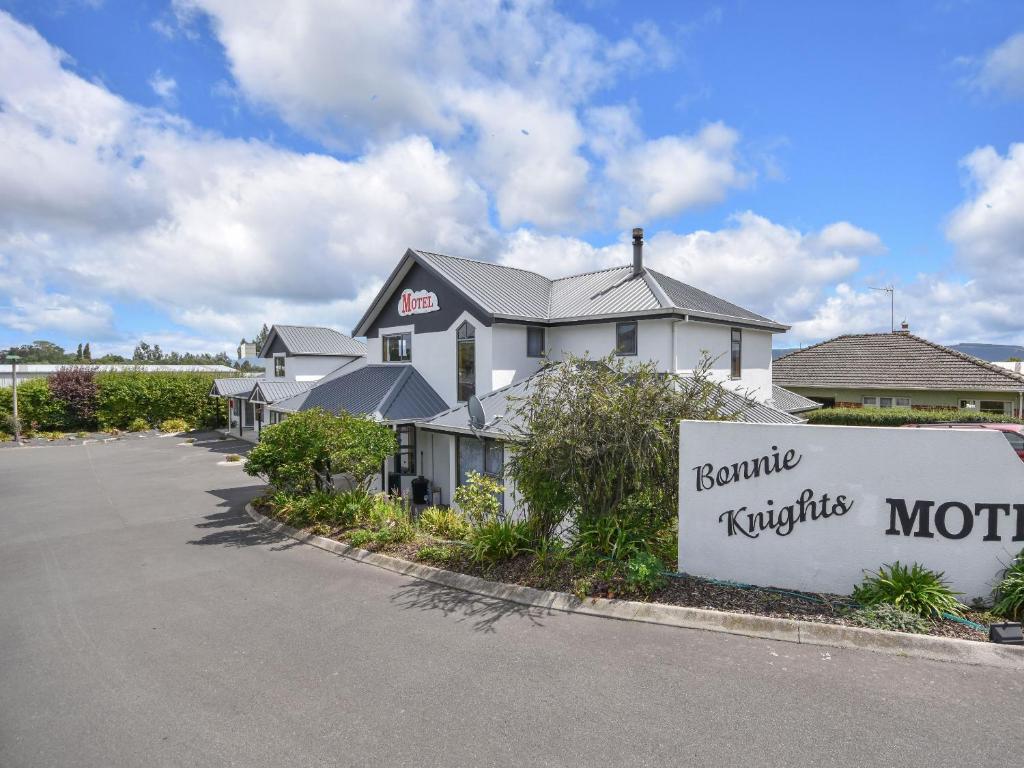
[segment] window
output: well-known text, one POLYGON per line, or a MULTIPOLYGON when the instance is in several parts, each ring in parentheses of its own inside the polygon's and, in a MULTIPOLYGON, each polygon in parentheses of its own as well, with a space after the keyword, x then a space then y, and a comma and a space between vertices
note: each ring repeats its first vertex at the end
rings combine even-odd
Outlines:
POLYGON ((910 408, 912 404, 911 402, 911 398, 907 397, 894 397, 894 403, 895 407, 906 408, 910 408))
POLYGON ((983 412, 1000 414, 1007 413, 1011 413, 1010 404, 1004 401, 978 400, 960 400, 960 407, 963 409, 979 410, 983 412))
POLYGON ((545 329, 542 327, 527 327, 527 356, 535 358, 543 357, 545 353, 545 329))
POLYGON ((863 396, 862 399, 862 405, 865 407, 878 407, 878 398, 874 396, 863 396))
POLYGON ((742 330, 734 328, 731 331, 731 343, 730 347, 731 369, 730 374, 731 378, 736 379, 741 378, 742 372, 742 330))
POLYGON ((406 424, 395 427, 399 445, 394 462, 395 471, 403 475, 416 475, 416 429, 414 425, 406 424))
POLYGON ((411 333, 406 332, 397 334, 386 335, 382 336, 382 359, 386 362, 407 362, 411 361, 411 333))
POLYGON ((863 407, 878 407, 882 408, 903 407, 907 408, 911 407, 911 399, 908 397, 891 397, 869 396, 863 396, 862 401, 863 407))
POLYGON ((272 425, 280 423, 286 418, 286 414, 276 411, 270 411, 269 416, 269 423, 272 425))
POLYGON ((280 354, 275 354, 274 359, 274 377, 283 377, 286 375, 285 370, 285 356, 280 354))
POLYGON ((616 323, 616 354, 624 356, 637 354, 637 327, 638 325, 636 321, 624 322, 616 323))
POLYGON ((465 484, 469 471, 474 471, 491 477, 501 482, 503 474, 503 445, 492 439, 480 439, 473 437, 463 437, 459 436, 457 441, 458 485, 465 484))
POLYGON ((457 401, 466 402, 475 392, 475 328, 467 322, 463 322, 458 328, 456 334, 457 356, 457 401))

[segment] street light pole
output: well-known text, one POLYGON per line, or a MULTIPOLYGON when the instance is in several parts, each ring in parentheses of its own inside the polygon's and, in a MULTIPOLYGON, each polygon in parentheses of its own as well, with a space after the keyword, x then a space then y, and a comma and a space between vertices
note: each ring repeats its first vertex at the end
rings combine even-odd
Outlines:
POLYGON ((17 355, 7 355, 6 358, 11 363, 12 371, 12 412, 14 435, 15 442, 20 444, 20 423, 18 415, 17 373, 17 363, 21 358, 17 355))

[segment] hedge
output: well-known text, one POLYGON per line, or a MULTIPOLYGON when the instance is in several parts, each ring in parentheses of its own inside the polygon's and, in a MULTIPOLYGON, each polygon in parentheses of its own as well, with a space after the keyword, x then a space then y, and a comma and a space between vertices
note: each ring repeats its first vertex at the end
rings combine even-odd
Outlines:
MULTIPOLYGON (((124 371, 96 374, 97 387, 96 418, 86 424, 76 420, 69 409, 51 393, 47 379, 31 379, 19 384, 19 417, 24 429, 73 431, 81 429, 125 429, 138 417, 155 426, 168 419, 182 419, 192 427, 214 427, 226 424, 226 408, 223 400, 207 396, 216 377, 213 373, 187 373, 124 371)), ((0 430, 10 420, 12 389, 0 389, 0 430)))
POLYGON ((1000 414, 986 413, 974 410, 918 410, 907 408, 825 408, 806 413, 808 423, 823 425, 868 426, 901 426, 915 423, 924 424, 958 422, 975 423, 1017 422, 1020 418, 1000 414))

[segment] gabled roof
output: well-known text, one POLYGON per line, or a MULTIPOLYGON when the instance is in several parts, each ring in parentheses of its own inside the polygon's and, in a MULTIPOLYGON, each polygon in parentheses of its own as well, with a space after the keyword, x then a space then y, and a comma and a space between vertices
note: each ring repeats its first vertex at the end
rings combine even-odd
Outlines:
MULTIPOLYGON (((499 439, 510 439, 516 434, 520 424, 514 413, 515 402, 525 397, 538 379, 551 369, 544 368, 528 377, 493 391, 479 398, 486 415, 487 427, 475 430, 470 427, 468 405, 461 405, 447 410, 422 423, 422 427, 436 431, 463 434, 472 434, 499 439)), ((738 421, 757 423, 801 423, 803 420, 784 411, 722 386, 723 415, 735 415, 738 421)))
POLYGON ((788 327, 662 274, 646 268, 640 275, 634 275, 631 265, 553 279, 531 271, 486 262, 409 249, 353 331, 353 335, 364 335, 388 298, 413 265, 418 264, 459 291, 482 311, 495 319, 557 324, 596 318, 672 314, 752 326, 773 331, 785 331, 788 327))
POLYGON ((234 377, 230 378, 225 378, 215 379, 211 388, 209 395, 211 397, 247 397, 257 383, 258 379, 243 377, 234 377))
POLYGON ((800 413, 821 408, 821 404, 816 401, 810 399, 777 385, 772 385, 772 396, 767 402, 773 407, 791 414, 800 413))
POLYGON ((447 405, 416 369, 409 365, 383 364, 368 364, 354 371, 315 384, 305 391, 274 403, 272 411, 299 412, 318 407, 334 413, 343 411, 357 415, 370 415, 386 421, 415 421, 425 419, 447 409, 447 405))
POLYGON ((313 326, 273 325, 259 353, 259 357, 265 357, 264 351, 269 350, 275 339, 279 338, 289 355, 366 356, 366 344, 330 328, 313 326))
POLYGON ((249 398, 252 402, 265 404, 269 405, 304 392, 313 386, 318 382, 310 382, 259 380, 254 387, 249 398))
POLYGON ((905 332, 872 334, 844 335, 786 355, 773 362, 773 380, 784 387, 829 387, 853 389, 930 390, 1013 392, 1024 392, 1024 377, 1007 370, 905 332))

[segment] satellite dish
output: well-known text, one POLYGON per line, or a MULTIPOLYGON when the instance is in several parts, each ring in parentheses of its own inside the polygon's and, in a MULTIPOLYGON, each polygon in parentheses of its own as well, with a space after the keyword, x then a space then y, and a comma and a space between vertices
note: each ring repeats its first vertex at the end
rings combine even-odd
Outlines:
POLYGON ((467 405, 469 416, 469 420, 470 426, 474 429, 483 429, 486 425, 486 412, 479 398, 474 394, 469 397, 467 405))

